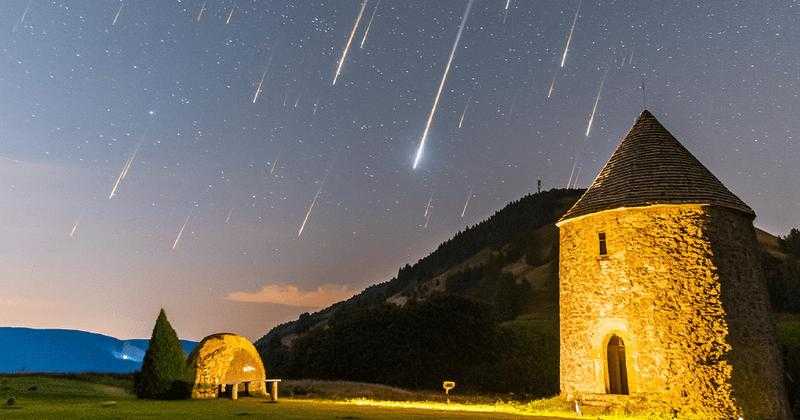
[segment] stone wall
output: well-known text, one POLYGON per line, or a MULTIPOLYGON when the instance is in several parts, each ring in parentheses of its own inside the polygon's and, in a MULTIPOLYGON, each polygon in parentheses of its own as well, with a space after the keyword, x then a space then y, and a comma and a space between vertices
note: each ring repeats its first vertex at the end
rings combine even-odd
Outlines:
POLYGON ((682 415, 695 415, 708 418, 736 418, 744 414, 749 418, 782 418, 786 416, 779 361, 769 318, 765 287, 756 256, 754 232, 749 218, 731 211, 698 205, 657 205, 648 207, 610 210, 560 222, 560 290, 561 390, 568 399, 580 399, 607 392, 606 365, 606 345, 612 334, 621 337, 625 344, 629 390, 636 398, 651 401, 654 407, 677 409, 682 415), (599 256, 598 232, 605 232, 608 254, 599 256), (753 351, 761 353, 754 357, 743 357, 753 351), (761 394, 753 394, 751 386, 757 386, 761 394), (768 402, 754 402, 759 398, 768 402))
POLYGON ((715 222, 710 226, 708 235, 714 251, 712 259, 716 267, 721 284, 723 307, 729 327, 728 343, 733 347, 727 358, 734 367, 732 380, 734 397, 745 413, 745 418, 788 418, 790 410, 784 388, 782 362, 776 338, 770 306, 755 230, 750 222, 729 211, 711 207, 709 213, 715 222))

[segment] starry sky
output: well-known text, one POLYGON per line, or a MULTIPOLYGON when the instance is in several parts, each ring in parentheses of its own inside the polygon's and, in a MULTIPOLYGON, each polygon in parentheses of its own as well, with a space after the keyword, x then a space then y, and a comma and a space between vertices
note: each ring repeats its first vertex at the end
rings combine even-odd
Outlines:
POLYGON ((416 261, 463 227, 480 221, 509 202, 542 187, 587 186, 645 105, 680 141, 759 214, 755 225, 779 235, 800 223, 800 118, 800 6, 792 1, 748 1, 474 0, 443 87, 417 169, 411 167, 469 0, 369 0, 362 11, 362 0, 136 0, 3 0, 0 11, 0 325, 85 329, 125 338, 148 336, 159 307, 164 307, 181 337, 200 338, 212 332, 234 331, 256 338, 276 324, 350 296, 371 284, 391 278, 402 264, 416 261), (340 59, 343 63, 336 84, 332 85, 340 59), (575 22, 565 60, 563 51, 575 22))

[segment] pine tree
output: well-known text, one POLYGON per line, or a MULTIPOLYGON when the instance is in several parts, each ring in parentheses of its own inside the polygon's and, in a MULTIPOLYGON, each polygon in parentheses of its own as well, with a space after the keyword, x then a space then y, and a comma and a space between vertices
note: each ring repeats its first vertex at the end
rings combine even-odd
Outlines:
POLYGON ((783 248, 785 252, 792 254, 800 258, 800 229, 794 227, 785 237, 781 238, 781 243, 783 248))
POLYGON ((184 398, 187 381, 186 374, 186 357, 183 351, 176 333, 170 324, 163 309, 161 309, 155 324, 146 354, 144 358, 142 368, 136 378, 136 393, 139 398, 165 399, 184 398))

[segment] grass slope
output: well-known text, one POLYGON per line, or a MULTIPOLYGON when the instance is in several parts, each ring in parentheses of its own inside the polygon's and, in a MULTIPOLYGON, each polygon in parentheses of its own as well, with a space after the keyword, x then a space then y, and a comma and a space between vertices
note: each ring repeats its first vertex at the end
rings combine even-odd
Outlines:
MULTIPOLYGON (((494 412, 459 411, 440 403, 439 410, 421 404, 419 408, 410 407, 360 404, 331 400, 309 399, 283 399, 277 404, 268 403, 264 399, 244 398, 237 401, 223 400, 201 400, 165 401, 137 400, 128 390, 131 386, 130 380, 114 377, 82 375, 72 377, 50 376, 0 376, 0 398, 4 401, 12 395, 18 400, 13 407, 0 406, 0 419, 70 419, 87 418, 106 419, 149 418, 177 418, 210 419, 241 417, 293 419, 420 419, 437 418, 460 419, 519 419, 518 415, 494 412)), ((344 388, 370 389, 370 384, 327 384, 344 388)), ((313 384, 306 382, 294 386, 325 388, 325 384, 319 383, 313 384)), ((381 388, 380 395, 406 391, 381 388)), ((478 409, 493 409, 491 405, 472 407, 478 409)), ((545 419, 551 417, 527 417, 545 419)))

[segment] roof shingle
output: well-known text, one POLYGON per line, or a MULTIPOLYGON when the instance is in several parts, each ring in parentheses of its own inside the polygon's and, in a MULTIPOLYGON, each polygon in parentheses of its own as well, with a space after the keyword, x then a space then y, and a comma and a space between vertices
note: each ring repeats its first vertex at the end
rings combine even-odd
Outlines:
POLYGON ((671 134, 659 122, 649 111, 644 110, 592 184, 561 220, 621 207, 638 207, 656 204, 706 204, 724 207, 742 212, 755 218, 754 211, 730 191, 671 134))

